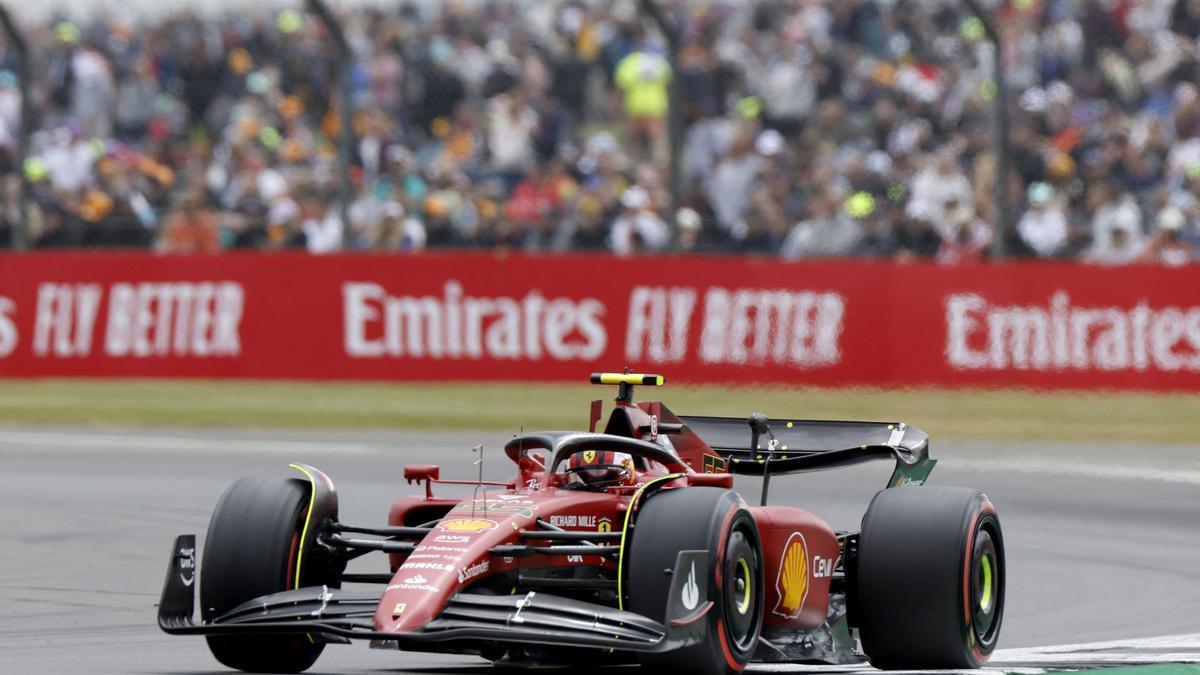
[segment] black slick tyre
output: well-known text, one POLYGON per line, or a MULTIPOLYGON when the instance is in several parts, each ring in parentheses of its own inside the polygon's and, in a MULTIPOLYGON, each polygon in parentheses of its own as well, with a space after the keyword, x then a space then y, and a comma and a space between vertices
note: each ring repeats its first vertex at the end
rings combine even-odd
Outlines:
MULTIPOLYGON (((204 547, 199 590, 202 618, 208 622, 252 598, 296 588, 296 571, 301 533, 309 507, 309 485, 301 480, 282 478, 243 478, 229 487, 220 499, 210 520, 204 547)), ((276 673, 299 673, 310 667, 322 652, 325 643, 313 641, 307 634, 291 635, 208 636, 207 641, 213 657, 228 667, 249 672, 276 673)))
POLYGON ((684 672, 699 675, 728 675, 743 670, 753 654, 761 631, 763 594, 761 545, 756 524, 741 498, 729 490, 704 487, 690 487, 655 493, 642 504, 627 544, 625 578, 628 610, 664 622, 670 582, 664 571, 674 567, 678 552, 684 550, 709 550, 708 598, 714 604, 704 619, 707 623, 707 636, 704 642, 663 654, 643 654, 638 657, 642 665, 657 672, 684 672))
POLYGON ((996 646, 1003 617, 1006 573, 1002 532, 996 510, 984 494, 965 488, 916 486, 882 490, 874 497, 863 519, 854 574, 852 620, 858 626, 862 647, 873 666, 884 669, 968 669, 981 667, 996 646))

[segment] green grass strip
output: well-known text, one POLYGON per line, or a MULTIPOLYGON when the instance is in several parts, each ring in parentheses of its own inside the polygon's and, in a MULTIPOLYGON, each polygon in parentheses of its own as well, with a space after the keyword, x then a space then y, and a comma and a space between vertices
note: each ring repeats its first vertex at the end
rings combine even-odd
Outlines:
MULTIPOLYGON (((616 388, 583 384, 335 383, 281 381, 0 379, 0 425, 199 426, 322 428, 514 430, 518 428, 583 428, 587 421, 589 399, 612 399, 616 388)), ((786 418, 899 420, 921 428, 936 438, 1194 444, 1198 436, 1195 420, 1200 419, 1200 395, 1069 392, 1049 393, 1012 390, 953 391, 930 389, 895 391, 872 389, 802 389, 668 385, 662 388, 638 387, 640 399, 662 398, 676 413, 745 416, 755 411, 786 418)))

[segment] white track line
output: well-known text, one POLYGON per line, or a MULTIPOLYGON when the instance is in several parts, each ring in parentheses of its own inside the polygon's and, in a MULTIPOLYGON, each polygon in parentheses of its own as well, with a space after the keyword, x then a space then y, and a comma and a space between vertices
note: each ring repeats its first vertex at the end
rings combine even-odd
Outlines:
POLYGON ((307 441, 262 440, 228 437, 211 437, 207 438, 163 435, 127 435, 84 432, 76 433, 0 431, 0 451, 17 452, 30 448, 58 450, 91 450, 98 451, 125 450, 157 452, 207 453, 212 452, 282 454, 301 454, 305 453, 349 455, 367 454, 379 452, 380 448, 369 444, 307 441))
MULTIPOLYGON (((937 671, 941 673, 1018 673, 1024 675, 1033 675, 1057 668, 1084 668, 1149 664, 1200 664, 1200 633, 1192 634, 1074 644, 995 650, 985 669, 974 671, 937 671)), ((751 670, 763 672, 860 673, 880 672, 867 667, 855 666, 818 666, 783 664, 754 665, 751 670)), ((922 671, 889 671, 889 675, 901 675, 907 672, 917 673, 922 671)))
POLYGON ((1200 633, 1144 638, 1136 638, 1097 642, 1049 646, 1004 650, 998 650, 996 654, 1003 653, 1015 652, 1066 653, 1076 651, 1103 651, 1108 650, 1131 649, 1153 650, 1157 649, 1190 650, 1200 652, 1200 633))
POLYGON ((1016 472, 1046 475, 1056 475, 1113 480, 1132 480, 1200 485, 1200 471, 1181 469, 1161 469, 1142 466, 1107 464, 1088 464, 1086 459, 1075 461, 1026 457, 1016 457, 1005 459, 971 459, 950 457, 938 461, 942 466, 953 469, 963 469, 979 471, 1016 472))

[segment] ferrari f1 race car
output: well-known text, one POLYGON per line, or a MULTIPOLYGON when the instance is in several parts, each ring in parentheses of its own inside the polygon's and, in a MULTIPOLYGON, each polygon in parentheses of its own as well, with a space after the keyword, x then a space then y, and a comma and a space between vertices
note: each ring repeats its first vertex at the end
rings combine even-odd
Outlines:
POLYGON ((331 478, 311 466, 294 464, 295 477, 243 478, 227 489, 211 516, 200 566, 195 535, 180 535, 173 544, 157 622, 169 634, 206 636, 212 654, 227 667, 254 672, 300 672, 313 665, 327 644, 363 639, 378 648, 477 655, 503 665, 628 664, 706 675, 736 673, 752 662, 859 663, 890 669, 978 668, 998 643, 1005 598, 1004 542, 997 513, 986 495, 971 489, 923 486, 936 461, 927 457, 928 435, 901 423, 883 423, 677 416, 663 402, 634 402, 634 385, 662 385, 658 375, 592 374, 593 383, 618 385, 618 395, 601 433, 602 402, 592 401, 589 432, 522 433, 503 447, 517 474, 510 482, 442 480, 435 465, 406 465, 406 481, 423 485, 423 494, 399 497, 391 506, 386 526, 358 526, 339 520, 337 495, 331 478), (771 477, 852 465, 875 459, 896 461, 889 483, 869 504, 858 531, 835 531, 807 509, 766 505, 771 477), (735 474, 762 477, 761 503, 754 507, 732 489, 735 474), (348 573, 347 562, 369 553, 384 553, 377 573, 348 573), (438 498, 433 487, 443 484, 468 485, 475 491, 466 499, 438 498), (193 619, 198 584, 200 621, 193 619))

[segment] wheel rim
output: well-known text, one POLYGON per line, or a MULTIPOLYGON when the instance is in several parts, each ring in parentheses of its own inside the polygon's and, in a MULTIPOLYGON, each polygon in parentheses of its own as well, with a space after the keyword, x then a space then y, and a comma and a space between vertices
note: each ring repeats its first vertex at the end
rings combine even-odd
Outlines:
POLYGON ((737 603, 736 608, 737 612, 743 615, 748 612, 751 602, 752 580, 748 563, 744 557, 739 557, 737 561, 737 573, 735 579, 735 586, 743 591, 741 596, 737 603))
POLYGON ((989 524, 983 523, 976 534, 972 562, 972 630, 977 643, 986 648, 994 642, 998 630, 1003 601, 1003 575, 1002 560, 989 524))
POLYGON ((726 547, 726 558, 724 565, 726 583, 724 591, 724 616, 729 635, 739 651, 744 651, 750 648, 756 636, 759 617, 758 599, 760 595, 758 584, 760 562, 756 550, 740 528, 731 534, 726 547))

